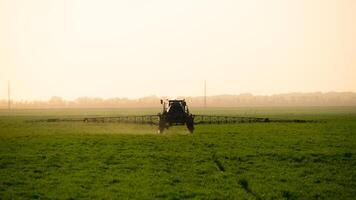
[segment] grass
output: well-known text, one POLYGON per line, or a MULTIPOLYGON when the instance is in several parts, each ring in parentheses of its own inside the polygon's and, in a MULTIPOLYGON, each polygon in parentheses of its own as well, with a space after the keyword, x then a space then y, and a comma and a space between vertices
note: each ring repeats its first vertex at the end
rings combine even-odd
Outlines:
POLYGON ((84 109, 28 110, 0 111, 0 199, 149 199, 328 199, 354 199, 356 195, 356 107, 313 107, 309 108, 217 108, 205 110, 191 109, 195 114, 217 114, 324 120, 323 123, 298 124, 282 123, 228 125, 199 125, 191 136, 184 127, 173 127, 162 135, 157 134, 157 128, 153 126, 143 125, 67 122, 47 123, 43 122, 25 122, 29 120, 51 117, 73 117, 130 114, 146 114, 157 113, 160 109, 84 109))

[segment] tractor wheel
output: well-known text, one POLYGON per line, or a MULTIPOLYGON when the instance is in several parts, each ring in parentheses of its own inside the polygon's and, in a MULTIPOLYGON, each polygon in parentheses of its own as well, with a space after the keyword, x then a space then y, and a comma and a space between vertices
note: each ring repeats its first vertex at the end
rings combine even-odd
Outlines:
POLYGON ((194 118, 192 116, 188 116, 187 118, 186 125, 190 133, 193 133, 194 129, 194 118))
POLYGON ((159 131, 158 129, 159 133, 163 133, 164 129, 166 128, 166 124, 165 120, 161 118, 159 122, 159 131))

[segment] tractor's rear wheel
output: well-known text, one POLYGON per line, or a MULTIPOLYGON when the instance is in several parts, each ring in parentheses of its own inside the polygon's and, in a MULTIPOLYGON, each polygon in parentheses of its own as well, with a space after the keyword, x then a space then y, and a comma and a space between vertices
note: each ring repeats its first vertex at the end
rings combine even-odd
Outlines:
POLYGON ((162 117, 159 122, 159 128, 158 126, 159 130, 158 129, 159 133, 163 133, 163 132, 166 127, 166 122, 162 117))
POLYGON ((193 133, 194 129, 194 120, 193 116, 188 116, 186 121, 186 125, 190 133, 193 133))

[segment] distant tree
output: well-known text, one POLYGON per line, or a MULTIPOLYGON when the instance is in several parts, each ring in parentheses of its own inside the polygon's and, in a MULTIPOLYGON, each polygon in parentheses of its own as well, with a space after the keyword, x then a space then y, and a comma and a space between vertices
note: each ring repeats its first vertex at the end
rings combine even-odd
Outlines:
POLYGON ((63 107, 67 104, 66 103, 64 99, 58 96, 53 96, 48 102, 48 103, 50 106, 51 107, 63 107))

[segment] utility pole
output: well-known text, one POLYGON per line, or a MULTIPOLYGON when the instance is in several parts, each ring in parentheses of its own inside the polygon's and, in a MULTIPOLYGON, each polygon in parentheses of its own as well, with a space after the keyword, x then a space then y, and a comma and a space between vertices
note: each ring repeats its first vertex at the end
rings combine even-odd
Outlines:
POLYGON ((11 90, 10 92, 11 88, 10 85, 10 81, 8 81, 8 109, 10 112, 11 108, 11 90))
POLYGON ((206 79, 204 82, 204 107, 206 108, 207 107, 207 103, 206 90, 206 79))

